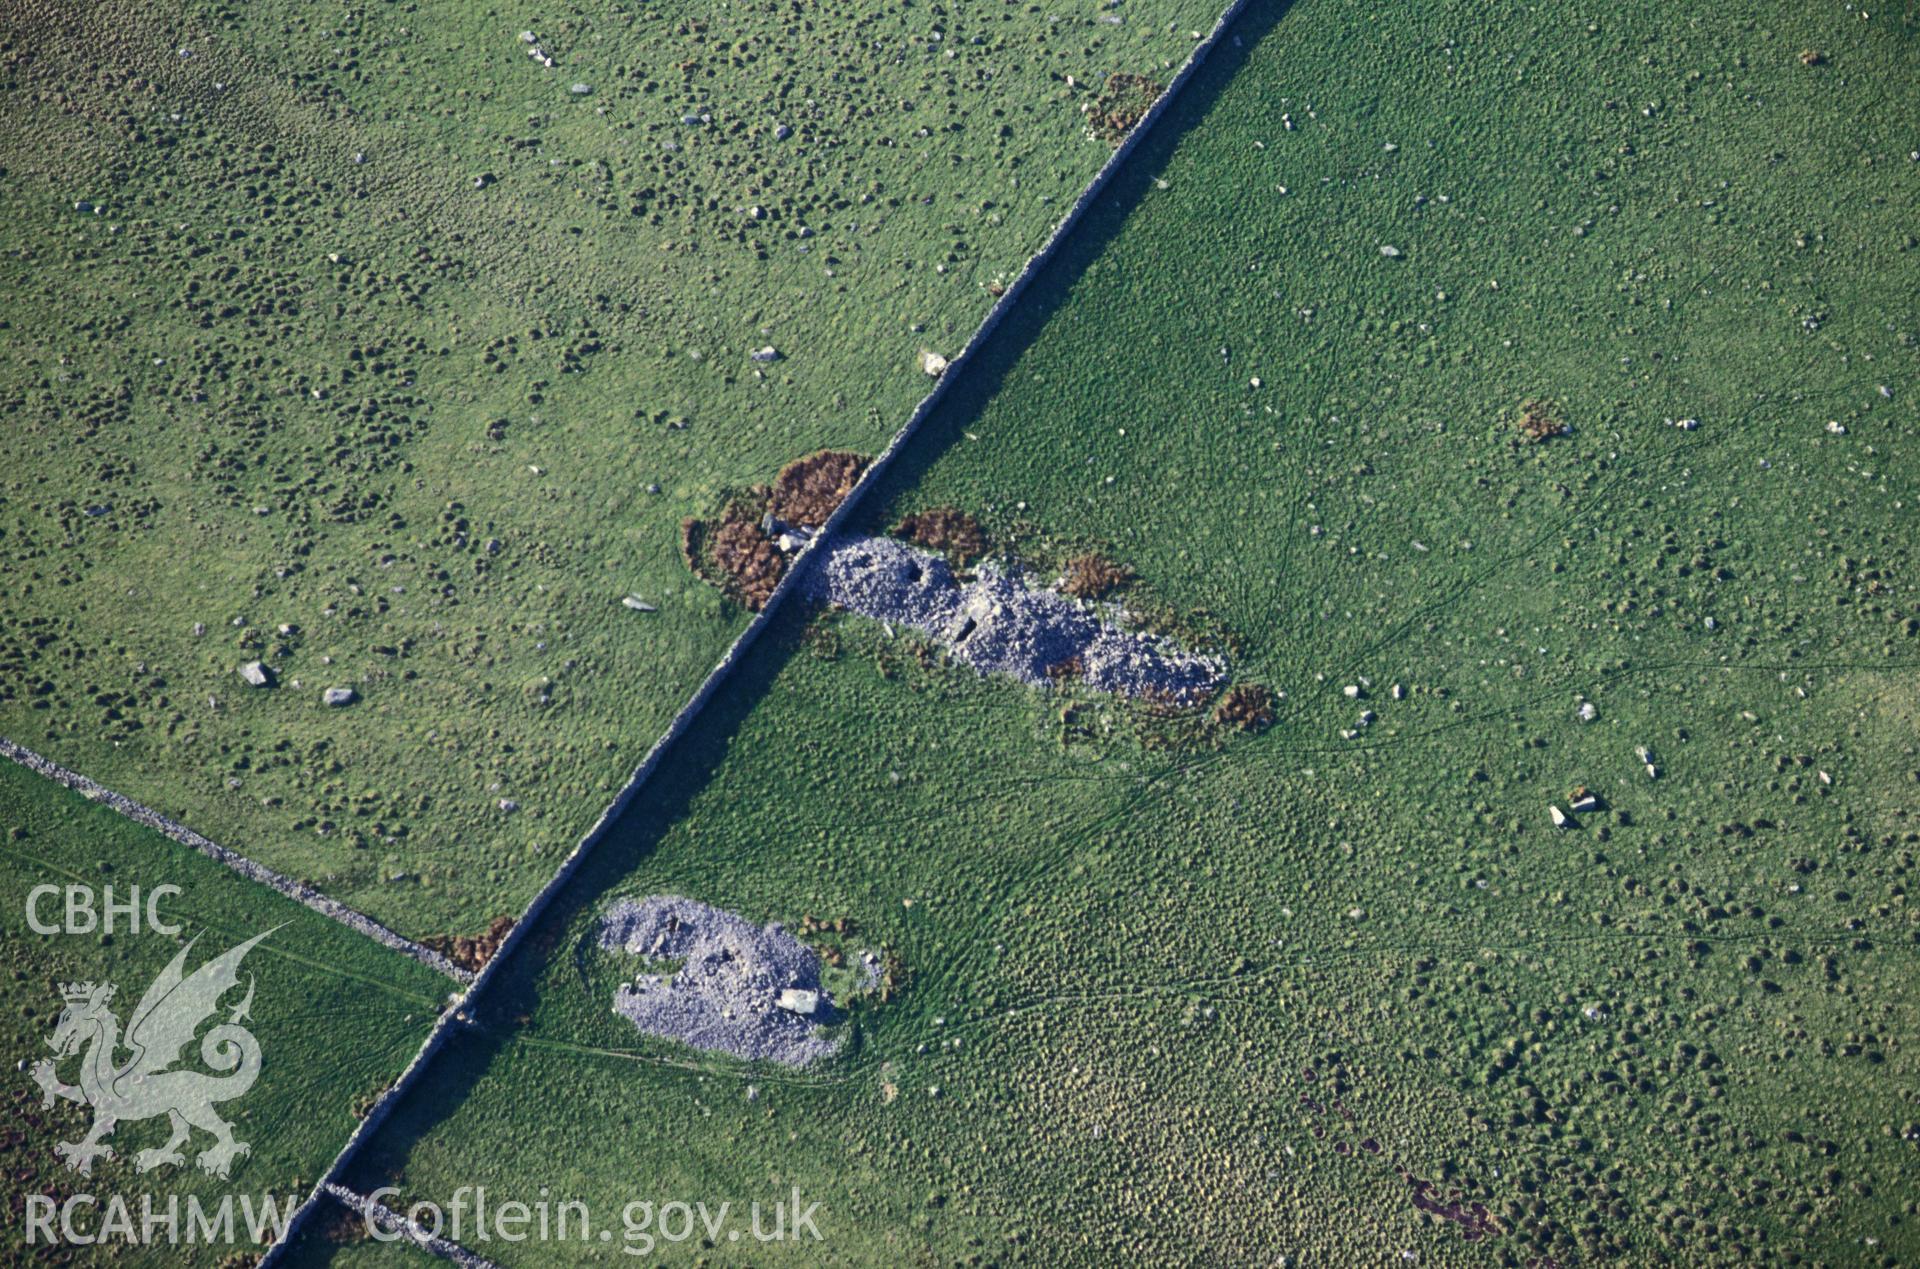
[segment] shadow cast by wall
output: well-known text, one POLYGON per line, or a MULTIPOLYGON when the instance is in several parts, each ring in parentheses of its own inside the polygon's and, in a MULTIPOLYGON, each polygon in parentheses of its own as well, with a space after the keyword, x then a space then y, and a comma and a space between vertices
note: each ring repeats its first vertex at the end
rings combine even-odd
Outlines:
MULTIPOLYGON (((488 997, 434 1059, 435 1075, 399 1106, 348 1170, 346 1183, 363 1192, 401 1177, 413 1148, 458 1110, 540 1005, 541 986, 554 962, 572 951, 565 935, 585 912, 597 909, 651 852, 707 785, 745 719, 762 701, 798 650, 811 612, 790 604, 774 621, 747 657, 670 751, 562 894, 535 921, 535 926, 505 953, 512 959, 497 968, 488 997)), ((1105 253, 1186 134, 1206 121, 1226 88, 1291 7, 1291 0, 1254 0, 1227 29, 1220 43, 1044 264, 996 328, 954 372, 957 380, 869 495, 856 517, 863 522, 884 514, 904 491, 915 486, 976 419, 1056 314, 1090 266, 1105 253)))

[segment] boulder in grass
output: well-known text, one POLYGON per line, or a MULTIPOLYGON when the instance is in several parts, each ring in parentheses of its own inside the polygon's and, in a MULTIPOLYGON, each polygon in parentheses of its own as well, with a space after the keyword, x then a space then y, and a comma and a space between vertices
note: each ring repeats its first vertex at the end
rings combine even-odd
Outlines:
POLYGON ((330 707, 344 707, 354 704, 358 699, 357 692, 352 687, 336 687, 326 689, 323 694, 323 703, 330 707))
POLYGON ((240 666, 238 672, 241 678, 251 686, 263 688, 272 686, 274 681, 274 672, 260 661, 251 661, 240 666))

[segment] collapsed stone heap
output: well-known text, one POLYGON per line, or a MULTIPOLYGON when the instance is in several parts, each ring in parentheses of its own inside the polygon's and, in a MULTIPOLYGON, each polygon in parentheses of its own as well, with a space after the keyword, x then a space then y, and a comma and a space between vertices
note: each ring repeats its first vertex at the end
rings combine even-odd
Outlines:
POLYGON ((602 917, 598 936, 601 949, 678 966, 640 975, 618 988, 612 1008, 643 1032, 742 1059, 774 1061, 797 1067, 835 1052, 839 1041, 815 1034, 816 1026, 834 1021, 837 1014, 821 985, 819 955, 774 923, 762 928, 733 913, 675 895, 619 900, 602 917))
POLYGON ((1180 651, 1152 634, 1124 629, 1104 619, 1098 611, 1055 590, 1031 586, 1024 577, 987 562, 964 584, 944 558, 886 537, 856 537, 831 545, 806 580, 814 597, 874 619, 916 628, 982 674, 1004 673, 1031 685, 1045 685, 1062 672, 1073 673, 1095 689, 1130 696, 1154 696, 1189 702, 1208 696, 1224 682, 1224 668, 1217 660, 1180 651))

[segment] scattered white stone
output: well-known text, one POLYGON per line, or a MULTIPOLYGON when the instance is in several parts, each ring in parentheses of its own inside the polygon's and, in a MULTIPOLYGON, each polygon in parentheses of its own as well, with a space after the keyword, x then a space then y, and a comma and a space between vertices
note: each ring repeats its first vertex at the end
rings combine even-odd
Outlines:
POLYGON ((632 610, 642 612, 654 612, 658 609, 634 594, 628 594, 621 601, 624 606, 632 610))
POLYGON ((238 670, 239 676, 250 685, 256 687, 266 687, 272 684, 272 671, 260 661, 251 661, 240 666, 238 670))
POLYGON ((498 801, 498 807, 501 812, 507 813, 511 813, 519 809, 519 804, 511 799, 503 798, 498 801))
POLYGON ((1830 420, 1826 425, 1826 431, 1831 434, 1838 435, 1843 435, 1847 433, 1847 428, 1836 420, 1830 420))
POLYGON ((1358 699, 1362 694, 1362 688, 1357 684, 1349 684, 1342 689, 1345 696, 1350 699, 1358 699))
POLYGON ((335 687, 326 689, 323 693, 323 703, 330 707, 344 707, 352 704, 358 699, 356 690, 351 687, 335 687))
POLYGON ((1584 702, 1576 713, 1581 722, 1592 722, 1597 716, 1597 707, 1591 702, 1584 702))
POLYGON ((1556 805, 1549 805, 1549 812, 1551 820, 1556 828, 1566 828, 1571 822, 1570 817, 1556 805))
POLYGON ((779 360, 781 355, 774 346, 769 345, 756 350, 750 353, 750 359, 755 362, 765 364, 779 360))
POLYGON ((778 1007, 803 1016, 812 1016, 817 1012, 820 1000, 820 993, 814 990, 787 988, 780 991, 776 1000, 778 1007))
POLYGON ((791 127, 783 123, 776 126, 773 134, 775 139, 779 141, 783 141, 791 137, 792 133, 791 127))
POLYGON ((919 358, 919 363, 922 369, 928 376, 937 378, 947 370, 949 363, 947 358, 931 351, 922 349, 919 358))
POLYGON ((1398 258, 1403 254, 1397 247, 1390 245, 1383 245, 1379 248, 1381 256, 1389 258, 1398 258))
POLYGON ((1597 810, 1599 806, 1598 798, 1590 792, 1571 804, 1571 810, 1576 813, 1587 813, 1597 810))
POLYGON ((1833 778, 1827 771, 1822 770, 1818 772, 1818 777, 1822 784, 1830 786, 1833 784, 1833 778))
POLYGON ((574 95, 585 95, 590 94, 592 90, 589 84, 582 82, 576 82, 570 86, 569 92, 574 95))

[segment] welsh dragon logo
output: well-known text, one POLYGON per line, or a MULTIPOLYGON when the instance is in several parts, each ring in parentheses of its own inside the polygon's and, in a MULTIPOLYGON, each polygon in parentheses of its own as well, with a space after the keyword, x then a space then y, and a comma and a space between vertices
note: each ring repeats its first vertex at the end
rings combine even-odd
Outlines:
POLYGON ((248 1018, 255 988, 250 974, 245 996, 231 1010, 226 1022, 210 1028, 200 1041, 200 1059, 217 1074, 171 1069, 204 1021, 216 1014, 221 996, 238 986, 238 966, 248 951, 274 931, 268 929, 186 975, 183 970, 194 944, 191 940, 151 984, 130 1017, 123 1037, 118 1018, 108 1006, 116 989, 114 983, 63 984, 64 1006, 50 1042, 56 1058, 39 1060, 31 1070, 48 1108, 59 1098, 92 1106, 95 1120, 82 1141, 56 1143, 55 1152, 73 1171, 89 1176, 95 1158, 114 1156, 104 1139, 122 1122, 167 1115, 172 1133, 164 1146, 140 1150, 134 1160, 139 1172, 186 1162, 180 1150, 196 1126, 216 1138, 196 1159, 204 1172, 226 1178, 235 1159, 251 1150, 214 1111, 215 1103, 235 1100, 253 1087, 262 1066, 258 1041, 240 1022, 248 1018), (63 1084, 56 1073, 57 1062, 81 1054, 78 1085, 63 1084))

